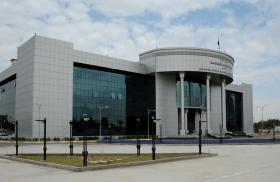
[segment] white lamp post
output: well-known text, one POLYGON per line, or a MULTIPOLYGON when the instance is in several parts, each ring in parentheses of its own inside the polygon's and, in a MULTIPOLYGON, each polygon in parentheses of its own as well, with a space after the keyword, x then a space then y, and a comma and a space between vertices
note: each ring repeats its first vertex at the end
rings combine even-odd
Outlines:
POLYGON ((268 106, 269 105, 261 105, 263 106, 259 106, 256 108, 261 108, 262 116, 262 134, 263 132, 263 128, 264 130, 263 126, 264 118, 263 119, 263 114, 264 108, 268 106))

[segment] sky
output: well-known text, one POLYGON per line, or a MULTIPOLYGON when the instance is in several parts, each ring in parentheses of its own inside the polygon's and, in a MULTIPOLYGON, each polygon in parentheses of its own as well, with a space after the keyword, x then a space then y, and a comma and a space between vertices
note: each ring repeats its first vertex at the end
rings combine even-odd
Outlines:
POLYGON ((150 49, 165 47, 203 47, 217 50, 217 40, 219 35, 221 51, 231 54, 235 59, 234 72, 234 83, 238 84, 245 82, 253 85, 254 113, 254 122, 261 120, 261 106, 264 106, 264 119, 273 118, 280 118, 280 30, 280 0, 133 0, 39 0, 1 0, 0 5, 0 72, 10 66, 9 59, 16 58, 17 48, 36 33, 40 35, 62 40, 73 42, 75 49, 121 58, 133 61, 138 61, 138 54, 150 49))

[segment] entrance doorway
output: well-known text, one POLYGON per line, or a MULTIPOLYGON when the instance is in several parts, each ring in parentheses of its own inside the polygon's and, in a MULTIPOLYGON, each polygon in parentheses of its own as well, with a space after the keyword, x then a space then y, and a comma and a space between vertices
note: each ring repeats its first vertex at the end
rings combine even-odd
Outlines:
MULTIPOLYGON (((195 132, 195 109, 193 108, 185 108, 185 118, 186 116, 185 120, 187 120, 187 128, 185 129, 188 129, 190 135, 191 134, 195 132)), ((181 126, 181 108, 178 108, 178 135, 180 134, 181 126)))
POLYGON ((187 116, 188 126, 187 124, 188 128, 189 134, 193 134, 196 128, 195 127, 195 109, 190 108, 189 107, 187 116))

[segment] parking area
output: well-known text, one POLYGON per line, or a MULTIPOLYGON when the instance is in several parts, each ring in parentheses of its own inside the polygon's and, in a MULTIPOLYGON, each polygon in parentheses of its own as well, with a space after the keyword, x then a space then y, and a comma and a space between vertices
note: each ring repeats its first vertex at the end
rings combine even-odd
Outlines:
MULTIPOLYGON (((85 172, 80 173, 72 172, 46 167, 38 166, 0 159, 0 181, 38 181, 42 182, 47 181, 99 181, 109 181, 116 182, 133 181, 137 182, 144 181, 159 181, 163 182, 172 181, 206 181, 210 182, 219 181, 279 181, 279 174, 280 166, 279 157, 280 145, 276 144, 272 145, 210 145, 202 147, 204 152, 211 152, 220 154, 217 157, 173 162, 134 167, 85 172)), ((90 153, 129 153, 136 152, 136 145, 98 144, 91 144, 87 147, 90 153)), ((198 148, 194 145, 157 145, 157 152, 195 152, 198 148)), ((69 151, 68 142, 64 144, 48 144, 48 153, 66 153, 69 151)), ((24 145, 20 147, 20 153, 38 153, 42 152, 42 145, 37 144, 35 145, 24 145)), ((14 153, 14 146, 1 144, 0 149, 0 154, 14 153)), ((149 153, 151 150, 151 145, 142 145, 142 152, 149 153)), ((76 145, 74 149, 74 153, 81 153, 82 149, 82 145, 76 145)))

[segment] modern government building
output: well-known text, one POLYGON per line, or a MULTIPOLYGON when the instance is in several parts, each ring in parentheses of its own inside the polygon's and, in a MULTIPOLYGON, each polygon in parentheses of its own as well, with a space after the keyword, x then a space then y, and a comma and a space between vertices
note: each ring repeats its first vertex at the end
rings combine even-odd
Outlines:
POLYGON ((19 137, 43 137, 43 125, 35 120, 47 118, 47 137, 69 137, 69 122, 73 121, 73 131, 76 136, 83 135, 100 136, 100 121, 101 123, 101 135, 135 135, 138 121, 140 133, 144 135, 155 133, 164 137, 185 137, 197 135, 200 118, 203 122, 202 129, 204 135, 218 135, 227 132, 253 134, 253 108, 252 85, 246 84, 237 85, 233 84, 233 72, 234 58, 228 54, 219 51, 201 48, 176 47, 168 48, 158 48, 141 53, 138 62, 134 62, 96 54, 75 50, 72 43, 35 35, 17 49, 17 59, 12 59, 12 65, 0 74, 0 122, 2 127, 8 122, 18 120, 19 126, 19 137), (90 118, 87 122, 82 121, 85 115, 90 118), (156 118, 158 122, 154 123, 152 118, 156 118))

